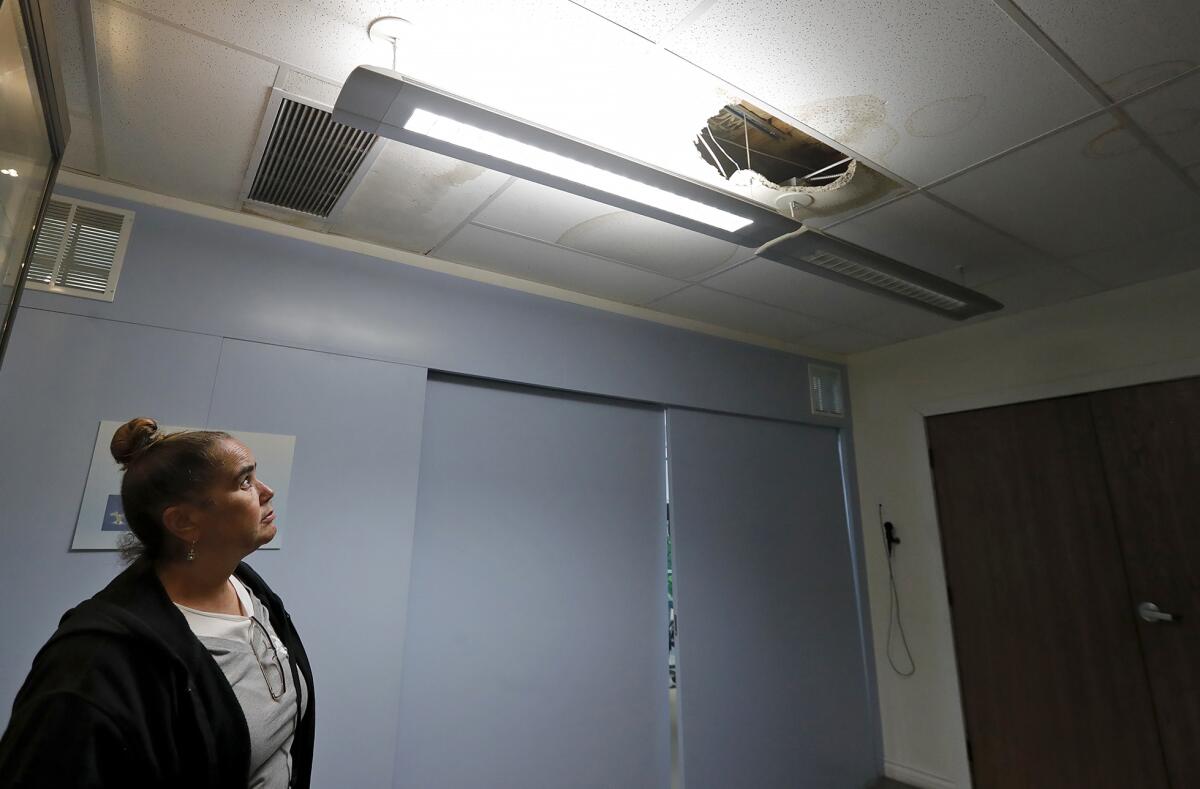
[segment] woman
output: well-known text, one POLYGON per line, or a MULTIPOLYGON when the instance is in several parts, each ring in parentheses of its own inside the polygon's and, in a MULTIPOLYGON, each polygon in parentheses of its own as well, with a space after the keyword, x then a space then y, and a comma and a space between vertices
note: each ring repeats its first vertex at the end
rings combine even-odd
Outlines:
POLYGON ((111 452, 124 469, 121 493, 128 525, 136 538, 126 545, 132 564, 97 595, 65 614, 56 632, 38 654, 14 704, 12 718, 0 744, 0 787, 253 787, 309 787, 314 733, 313 687, 310 667, 298 636, 279 597, 241 560, 276 535, 272 490, 255 476, 255 461, 249 449, 226 433, 190 430, 163 436, 152 419, 138 418, 121 426, 112 439, 111 452))

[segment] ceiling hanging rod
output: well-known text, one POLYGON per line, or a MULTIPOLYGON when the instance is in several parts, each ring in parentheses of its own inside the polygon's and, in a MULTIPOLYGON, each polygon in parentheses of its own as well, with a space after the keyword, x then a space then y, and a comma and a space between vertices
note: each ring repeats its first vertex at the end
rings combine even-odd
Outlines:
POLYGON ((332 114, 336 122, 610 205, 743 246, 758 249, 763 257, 861 289, 900 300, 956 320, 1002 308, 998 302, 958 284, 810 228, 763 205, 453 95, 377 66, 359 66, 352 72, 341 89, 332 114))

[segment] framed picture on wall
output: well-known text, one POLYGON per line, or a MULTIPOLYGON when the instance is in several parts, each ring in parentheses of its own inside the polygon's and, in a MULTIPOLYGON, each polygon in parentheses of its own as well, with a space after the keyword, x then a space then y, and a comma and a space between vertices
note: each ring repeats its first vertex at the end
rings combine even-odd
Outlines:
MULTIPOLYGON (((129 531, 120 495, 121 469, 112 457, 109 449, 113 434, 124 422, 106 420, 100 422, 73 540, 71 550, 117 550, 122 539, 129 531)), ((296 436, 242 431, 225 430, 252 450, 258 465, 256 475, 275 491, 273 505, 281 528, 274 539, 260 550, 280 549, 286 532, 288 495, 296 436)), ((197 428, 161 425, 158 429, 164 433, 197 428)), ((220 426, 205 429, 221 430, 220 426)))

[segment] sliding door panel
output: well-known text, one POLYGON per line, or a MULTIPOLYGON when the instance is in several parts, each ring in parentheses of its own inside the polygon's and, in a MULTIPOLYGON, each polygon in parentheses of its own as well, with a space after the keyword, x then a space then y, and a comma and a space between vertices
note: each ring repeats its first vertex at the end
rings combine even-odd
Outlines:
POLYGON ((1114 528, 1087 399, 1065 398, 928 418, 927 423, 962 694, 975 789, 1163 789, 1167 785, 1118 542, 1114 528))
POLYGON ((427 393, 405 657, 402 672, 401 720, 395 786, 410 789, 531 789, 535 787, 663 789, 669 782, 665 491, 663 411, 614 402, 455 379, 431 379, 427 393))
POLYGON ((1200 544, 1200 520, 1197 503, 1197 488, 1200 483, 1200 380, 1190 379, 1098 393, 1090 397, 1130 586, 1129 609, 1150 602, 1175 621, 1137 621, 1173 787, 1200 787, 1200 544))
POLYGON ((684 782, 687 789, 863 789, 876 777, 875 725, 870 706, 836 429, 671 409, 668 424, 672 534, 678 626, 680 708, 684 782))

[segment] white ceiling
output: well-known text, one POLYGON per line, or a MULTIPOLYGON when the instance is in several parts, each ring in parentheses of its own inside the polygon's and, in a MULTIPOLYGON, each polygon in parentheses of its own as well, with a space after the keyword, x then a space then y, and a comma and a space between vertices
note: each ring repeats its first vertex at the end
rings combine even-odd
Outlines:
MULTIPOLYGON (((697 178, 721 183, 690 146, 699 122, 730 100, 744 99, 829 140, 902 185, 820 220, 829 233, 980 290, 1006 304, 1005 315, 1200 266, 1200 3, 1192 0, 847 0, 835 4, 786 0, 511 0, 505 4, 475 0, 188 0, 57 0, 64 74, 74 131, 66 163, 70 168, 152 191, 236 210, 273 86, 328 104, 354 66, 392 57, 365 37, 370 20, 393 13, 414 20, 423 36, 406 49, 404 70, 473 98, 697 178)), ((389 141, 326 232, 366 240, 787 343, 790 347, 848 354, 954 327, 949 320, 755 257, 752 250, 389 141)))

